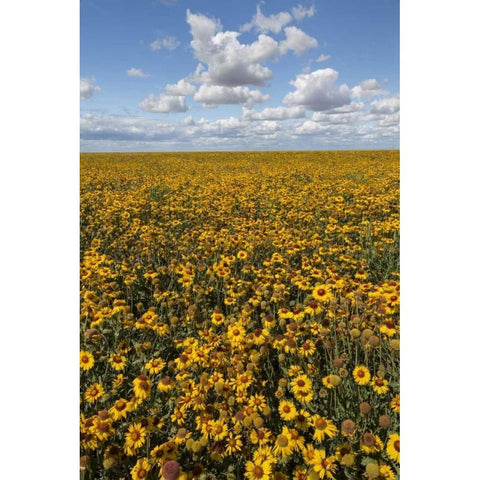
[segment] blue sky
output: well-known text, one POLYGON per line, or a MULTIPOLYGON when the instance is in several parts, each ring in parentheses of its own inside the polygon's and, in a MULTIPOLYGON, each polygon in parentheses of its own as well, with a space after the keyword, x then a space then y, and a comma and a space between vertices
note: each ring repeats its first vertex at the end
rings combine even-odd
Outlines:
POLYGON ((399 0, 249 1, 244 2, 167 0, 80 0, 81 151, 115 151, 341 149, 399 148, 399 0))

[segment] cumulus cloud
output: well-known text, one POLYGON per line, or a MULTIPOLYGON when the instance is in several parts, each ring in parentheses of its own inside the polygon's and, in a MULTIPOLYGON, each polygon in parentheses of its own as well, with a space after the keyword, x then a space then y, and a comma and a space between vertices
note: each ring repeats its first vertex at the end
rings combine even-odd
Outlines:
POLYGON ((167 95, 162 94, 156 97, 152 93, 144 100, 139 104, 139 108, 145 111, 157 113, 171 113, 184 112, 188 110, 185 99, 185 96, 167 95))
POLYGON ((282 149, 315 148, 335 148, 348 146, 352 148, 362 148, 380 147, 391 148, 398 143, 398 124, 393 123, 392 115, 367 115, 373 117, 368 121, 351 119, 348 123, 316 122, 310 119, 298 121, 294 119, 287 123, 274 120, 247 121, 242 118, 229 117, 211 121, 202 118, 195 121, 190 115, 176 122, 161 121, 149 118, 91 114, 85 114, 81 116, 80 126, 82 150, 100 151, 129 150, 135 151, 144 150, 172 150, 205 148, 210 149, 235 149, 270 148, 274 139, 276 148, 282 149), (374 116, 380 120, 373 120, 374 116))
POLYGON ((127 75, 133 77, 148 77, 149 75, 145 73, 140 69, 138 69, 133 67, 127 70, 127 75))
POLYGON ((180 43, 174 36, 170 36, 162 39, 157 39, 153 42, 150 45, 151 50, 154 51, 162 49, 162 48, 171 51, 176 49, 180 44, 180 43))
POLYGON ((318 43, 316 39, 308 35, 300 29, 294 26, 291 26, 284 29, 286 37, 287 38, 280 43, 280 48, 282 52, 286 52, 288 50, 293 50, 298 57, 303 54, 310 49, 318 46, 318 43))
POLYGON ((221 104, 241 104, 250 105, 256 103, 261 103, 268 100, 269 96, 261 93, 259 90, 249 88, 244 86, 228 87, 216 85, 201 85, 198 91, 193 97, 195 101, 202 102, 206 106, 215 106, 221 104))
POLYGON ((372 102, 371 106, 370 113, 375 114, 392 114, 398 112, 400 108, 400 100, 398 96, 390 97, 382 99, 372 102))
POLYGON ((201 62, 206 64, 208 68, 197 76, 196 80, 205 83, 230 87, 248 85, 263 86, 272 76, 272 71, 260 63, 276 57, 281 53, 277 42, 272 38, 261 33, 257 40, 250 44, 243 44, 238 41, 239 32, 229 31, 225 32, 221 31, 222 27, 218 20, 215 20, 200 14, 194 14, 187 10, 187 20, 193 38, 191 42, 195 57, 201 62))
POLYGON ((256 13, 250 22, 242 26, 240 29, 242 32, 250 30, 254 28, 259 31, 265 33, 269 32, 278 33, 281 31, 283 27, 292 21, 292 16, 287 12, 283 11, 273 15, 266 16, 262 13, 259 5, 257 5, 256 13))
POLYGON ((327 60, 331 58, 331 56, 329 55, 321 54, 317 59, 316 61, 318 62, 322 62, 327 60))
POLYGON ((94 93, 101 90, 101 88, 100 87, 96 85, 96 81, 95 78, 86 78, 86 77, 80 79, 80 97, 83 99, 88 99, 92 97, 94 93))
POLYGON ((289 83, 295 87, 295 91, 289 93, 284 97, 283 102, 287 104, 301 106, 314 111, 321 111, 330 109, 351 103, 350 90, 345 83, 336 88, 335 83, 338 77, 338 72, 332 69, 329 68, 325 69, 320 69, 308 74, 303 74, 297 75, 295 80, 289 83))
POLYGON ((192 83, 185 79, 181 79, 175 84, 167 84, 165 88, 165 93, 168 95, 181 96, 192 95, 196 93, 197 89, 192 83))
POLYGON ((300 5, 293 7, 291 11, 293 16, 295 20, 299 21, 306 17, 311 17, 313 16, 315 12, 315 8, 313 4, 308 9, 304 6, 300 5))
POLYGON ((261 111, 257 111, 249 109, 243 109, 242 119, 248 121, 266 120, 267 121, 275 120, 296 119, 305 117, 305 110, 300 107, 281 107, 266 108, 261 111))
POLYGON ((357 98, 365 98, 369 99, 379 95, 383 95, 389 93, 382 89, 380 85, 376 79, 367 79, 360 84, 352 88, 351 93, 352 97, 357 98))

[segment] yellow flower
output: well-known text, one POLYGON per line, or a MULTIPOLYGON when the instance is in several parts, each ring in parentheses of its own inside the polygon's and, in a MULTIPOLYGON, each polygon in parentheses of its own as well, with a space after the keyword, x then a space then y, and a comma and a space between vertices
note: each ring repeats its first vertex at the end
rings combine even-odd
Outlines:
POLYGON ((248 461, 246 464, 246 470, 245 475, 248 480, 269 480, 271 477, 271 465, 268 463, 261 463, 261 464, 248 461))
POLYGON ((312 296, 318 301, 323 303, 327 303, 334 298, 334 296, 331 291, 331 289, 329 285, 319 285, 315 286, 312 292, 312 296))
POLYGON ((397 463, 400 463, 400 437, 398 434, 394 433, 389 435, 389 439, 387 443, 386 451, 388 456, 394 461, 397 463))
POLYGON ((133 380, 134 391, 135 395, 138 399, 142 401, 149 397, 151 393, 151 381, 146 375, 142 374, 133 380))
POLYGON ((145 442, 147 433, 145 428, 138 422, 132 424, 128 426, 128 431, 125 435, 125 446, 132 449, 136 449, 141 447, 145 442))
POLYGON ((161 371, 165 366, 165 362, 160 358, 161 357, 153 359, 147 363, 145 367, 149 374, 154 375, 160 373, 161 371))
POLYGON ((227 455, 231 455, 238 451, 240 451, 243 445, 243 443, 240 435, 235 435, 231 433, 230 433, 228 438, 226 441, 226 451, 227 455))
POLYGON ((135 465, 132 469, 131 471, 132 479, 135 480, 142 480, 146 479, 149 472, 151 468, 151 464, 147 458, 142 458, 137 461, 135 465))
POLYGON ((318 473, 320 480, 325 478, 330 479, 334 479, 334 474, 338 466, 335 464, 336 460, 334 456, 327 457, 324 449, 319 450, 315 450, 315 453, 313 461, 313 467, 314 471, 318 473))
POLYGON ((373 388, 373 389, 377 394, 382 395, 388 392, 389 387, 388 386, 388 381, 382 378, 377 377, 373 377, 371 382, 370 384, 373 388))
POLYGON ((280 401, 280 402, 278 410, 281 418, 286 421, 289 421, 295 419, 297 415, 297 411, 294 404, 292 402, 285 400, 280 401))
POLYGON ((103 386, 99 383, 95 383, 88 387, 84 395, 85 400, 90 403, 92 403, 99 398, 103 396, 105 392, 104 391, 103 386))
POLYGON ((353 377, 356 383, 363 386, 368 384, 370 381, 371 375, 367 367, 366 367, 362 365, 355 367, 353 371, 353 377))
POLYGON ((313 415, 310 421, 312 426, 315 428, 313 439, 322 442, 326 436, 331 438, 335 436, 338 432, 338 430, 331 420, 329 420, 317 414, 313 415))
POLYGON ((91 369, 94 365, 94 358, 92 354, 90 352, 81 350, 80 353, 80 368, 85 371, 87 371, 91 369))
POLYGON ((113 369, 117 371, 121 371, 124 370, 126 363, 126 357, 122 355, 115 354, 111 354, 113 355, 110 355, 109 360, 108 360, 113 369))
POLYGON ((391 400, 390 405, 391 408, 394 412, 399 413, 400 411, 400 397, 398 394, 391 400))
POLYGON ((109 410, 110 415, 112 416, 114 421, 124 418, 126 418, 128 412, 132 411, 132 404, 126 400, 122 398, 122 399, 117 400, 113 406, 109 410))
POLYGON ((273 451, 276 456, 280 456, 281 458, 285 458, 289 456, 293 453, 294 447, 294 443, 292 442, 291 435, 287 427, 283 427, 281 434, 277 436, 275 442, 273 451))

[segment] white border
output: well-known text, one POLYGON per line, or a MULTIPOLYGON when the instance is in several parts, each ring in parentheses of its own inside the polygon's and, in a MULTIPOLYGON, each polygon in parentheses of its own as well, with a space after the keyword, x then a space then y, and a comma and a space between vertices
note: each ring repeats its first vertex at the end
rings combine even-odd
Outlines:
MULTIPOLYGON (((401 129, 402 387, 402 473, 405 478, 474 478, 478 474, 475 449, 479 424, 477 412, 478 344, 480 338, 478 311, 478 220, 479 216, 478 133, 478 5, 464 1, 401 0, 401 129)), ((2 245, 2 346, 0 353, 3 386, 0 404, 4 437, 2 472, 7 479, 12 472, 24 478, 74 479, 78 474, 78 287, 79 22, 78 3, 61 0, 28 1, 1 3, 0 22, 2 53, 3 124, 1 169, 2 245)))

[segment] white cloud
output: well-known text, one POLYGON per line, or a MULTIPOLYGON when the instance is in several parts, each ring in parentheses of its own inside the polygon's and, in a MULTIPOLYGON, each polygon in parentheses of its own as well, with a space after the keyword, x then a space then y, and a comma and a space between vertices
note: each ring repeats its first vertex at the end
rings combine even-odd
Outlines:
POLYGON ((127 75, 133 77, 148 77, 149 75, 145 73, 140 69, 138 69, 133 67, 127 70, 127 75))
POLYGON ((291 11, 293 16, 295 20, 299 21, 306 17, 311 17, 313 16, 315 12, 315 8, 313 4, 312 4, 310 8, 307 9, 306 7, 301 5, 297 5, 296 7, 293 7, 291 11))
POLYGON ((382 89, 380 85, 376 79, 367 79, 360 84, 352 88, 351 93, 353 98, 367 98, 367 99, 375 97, 375 96, 387 94, 388 92, 382 89))
POLYGON ((175 130, 174 124, 166 122, 138 117, 131 117, 108 115, 103 115, 83 114, 80 119, 80 129, 82 139, 92 140, 96 139, 103 140, 156 140, 165 139, 174 134, 175 130))
POLYGON ((180 96, 193 95, 198 89, 186 79, 181 79, 175 84, 167 84, 165 88, 165 93, 168 95, 180 96))
POLYGON ((301 74, 296 76, 296 79, 290 82, 295 88, 295 91, 289 93, 284 97, 283 102, 290 105, 296 105, 304 107, 314 111, 320 111, 327 110, 351 103, 350 90, 346 84, 339 85, 341 86, 336 88, 335 83, 338 77, 338 73, 331 68, 317 70, 309 74, 301 74))
POLYGON ((266 120, 275 120, 296 119, 305 117, 305 112, 303 108, 299 107, 281 107, 266 108, 259 112, 254 110, 248 109, 243 109, 242 119, 247 121, 266 120))
POLYGON ((154 51, 159 50, 163 48, 171 51, 176 49, 180 44, 180 43, 174 36, 170 36, 162 39, 158 39, 151 43, 150 46, 151 50, 154 51))
POLYGON ((351 148, 395 148, 398 141, 398 124, 392 123, 393 119, 376 115, 381 121, 354 119, 348 123, 321 123, 310 120, 300 121, 293 120, 287 123, 269 120, 254 122, 232 117, 209 121, 203 118, 196 121, 190 116, 175 122, 147 118, 110 115, 83 114, 80 121, 81 141, 82 151, 99 151, 196 150, 200 149, 215 150, 237 150, 266 149, 271 148, 273 140, 277 149, 296 149, 337 148, 347 146, 351 148))
POLYGON ((215 106, 221 104, 241 104, 250 105, 256 103, 261 103, 268 100, 270 96, 262 94, 259 90, 253 90, 243 86, 229 87, 214 85, 201 85, 198 91, 193 97, 195 101, 203 102, 204 106, 215 106))
POLYGON ((321 54, 317 59, 316 61, 318 62, 322 62, 327 60, 331 58, 331 56, 329 55, 321 54))
POLYGON ((398 112, 400 108, 400 100, 398 96, 390 97, 382 99, 375 101, 371 104, 371 108, 370 113, 375 114, 392 114, 398 112))
POLYGON ((292 16, 287 12, 281 12, 267 16, 263 15, 263 14, 259 5, 257 5, 257 10, 251 21, 240 28, 242 32, 251 30, 253 28, 264 33, 270 32, 279 33, 283 27, 292 21, 292 16))
POLYGON ((298 57, 303 54, 311 48, 314 48, 318 46, 318 43, 316 39, 308 35, 300 29, 294 26, 291 26, 284 29, 287 38, 280 43, 280 48, 282 52, 286 52, 288 50, 293 50, 298 57))
POLYGON ((98 86, 96 84, 95 78, 85 78, 85 77, 80 79, 80 97, 83 99, 88 99, 92 97, 94 93, 101 90, 102 89, 98 86))
POLYGON ((162 94, 156 97, 151 94, 144 100, 139 104, 139 108, 145 111, 159 113, 169 113, 184 112, 188 110, 185 100, 185 96, 166 95, 162 94))
POLYGON ((243 44, 238 41, 239 32, 228 31, 222 32, 222 27, 218 20, 215 20, 200 14, 194 14, 187 10, 187 22, 190 26, 190 30, 193 38, 191 44, 196 58, 208 66, 206 70, 200 73, 195 79, 201 83, 231 87, 247 85, 263 86, 272 76, 271 70, 260 64, 265 61, 276 57, 281 54, 278 44, 274 39, 266 35, 260 34, 257 40, 250 44, 243 44))

